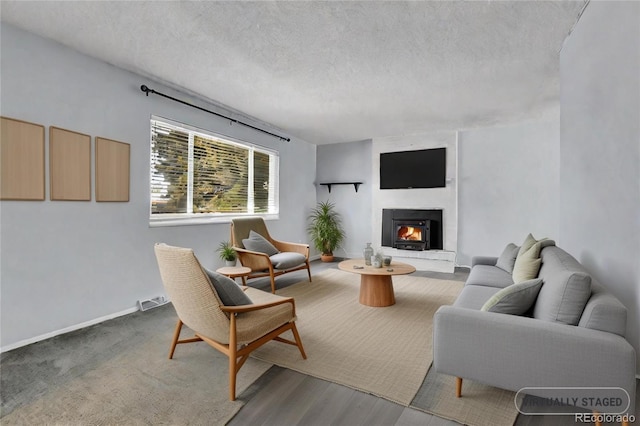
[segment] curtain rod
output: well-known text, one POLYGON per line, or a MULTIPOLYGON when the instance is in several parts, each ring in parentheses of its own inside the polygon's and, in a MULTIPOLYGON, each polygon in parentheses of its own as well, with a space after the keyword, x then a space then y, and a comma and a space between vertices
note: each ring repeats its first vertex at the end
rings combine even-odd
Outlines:
POLYGON ((142 85, 140 88, 148 97, 150 92, 151 93, 158 95, 182 104, 186 105, 217 116, 231 121, 233 123, 237 123, 253 129, 270 135, 278 138, 287 142, 290 142, 290 138, 284 137, 238 120, 215 112, 198 106, 181 100, 162 93, 156 91, 147 87, 146 85, 142 85))

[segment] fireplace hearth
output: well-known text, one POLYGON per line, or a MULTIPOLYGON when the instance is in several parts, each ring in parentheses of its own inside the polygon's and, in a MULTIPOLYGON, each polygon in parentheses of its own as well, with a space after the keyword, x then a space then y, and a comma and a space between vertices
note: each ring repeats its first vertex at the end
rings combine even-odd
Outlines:
POLYGON ((382 246, 390 247, 403 250, 414 250, 418 251, 427 250, 443 250, 442 233, 442 210, 391 209, 383 209, 382 232, 382 246))

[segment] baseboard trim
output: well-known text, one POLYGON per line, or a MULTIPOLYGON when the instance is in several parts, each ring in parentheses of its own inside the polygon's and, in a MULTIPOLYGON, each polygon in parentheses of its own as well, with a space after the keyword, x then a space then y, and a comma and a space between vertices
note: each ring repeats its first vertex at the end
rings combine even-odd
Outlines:
POLYGON ((136 306, 131 308, 111 314, 91 320, 47 333, 31 338, 23 340, 1 347, 0 348, 0 353, 6 352, 44 340, 63 334, 71 332, 115 318, 133 313, 140 309, 136 306))

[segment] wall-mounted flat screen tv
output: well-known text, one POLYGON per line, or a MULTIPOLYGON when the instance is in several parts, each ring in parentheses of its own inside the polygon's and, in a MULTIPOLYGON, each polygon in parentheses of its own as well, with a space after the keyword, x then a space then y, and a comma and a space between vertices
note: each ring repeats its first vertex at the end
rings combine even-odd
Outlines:
POLYGON ((436 188, 446 186, 446 148, 437 148, 420 150, 383 153, 380 154, 380 189, 436 188))

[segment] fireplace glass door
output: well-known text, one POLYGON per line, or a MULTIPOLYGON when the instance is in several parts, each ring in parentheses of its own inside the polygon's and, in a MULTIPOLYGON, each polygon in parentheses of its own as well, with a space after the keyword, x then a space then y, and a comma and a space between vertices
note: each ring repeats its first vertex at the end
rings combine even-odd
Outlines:
POLYGON ((393 219, 394 224, 395 236, 394 247, 398 249, 413 250, 426 250, 430 249, 430 220, 413 220, 393 219))

